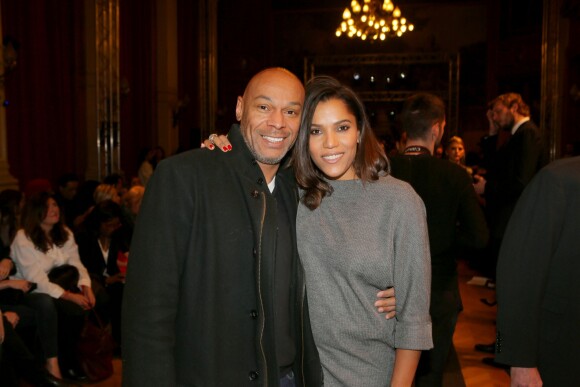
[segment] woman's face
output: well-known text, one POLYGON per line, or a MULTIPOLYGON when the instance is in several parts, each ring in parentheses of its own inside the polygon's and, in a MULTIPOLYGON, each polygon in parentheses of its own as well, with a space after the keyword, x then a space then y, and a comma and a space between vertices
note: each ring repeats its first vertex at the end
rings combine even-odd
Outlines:
POLYGON ((353 164, 357 150, 357 144, 360 133, 355 116, 350 111, 341 99, 331 99, 319 103, 315 110, 309 130, 309 149, 311 158, 314 163, 327 178, 333 180, 351 180, 357 178, 353 164))
POLYGON ((459 143, 455 142, 452 142, 447 148, 446 153, 449 159, 450 160, 456 163, 460 163, 463 158, 465 154, 465 151, 463 145, 459 143))
POLYGON ((110 237, 121 225, 120 219, 117 217, 110 219, 101 223, 99 233, 102 236, 106 237, 110 237))
POLYGON ((42 226, 49 229, 59 222, 60 216, 60 211, 58 206, 56 202, 53 198, 49 198, 47 202, 47 212, 45 217, 41 223, 41 227, 42 226))

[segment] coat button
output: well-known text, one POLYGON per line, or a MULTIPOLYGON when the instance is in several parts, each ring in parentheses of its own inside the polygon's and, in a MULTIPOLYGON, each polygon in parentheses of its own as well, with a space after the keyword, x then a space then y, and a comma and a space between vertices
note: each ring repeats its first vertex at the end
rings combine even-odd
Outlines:
POLYGON ((264 181, 264 179, 262 178, 258 178, 257 180, 257 184, 262 185, 264 181))
POLYGON ((253 255, 254 257, 257 256, 257 250, 255 247, 253 250, 253 255))
POLYGON ((257 198, 259 195, 259 191, 255 190, 254 189, 251 193, 251 195, 253 198, 257 198))
POLYGON ((249 380, 257 380, 259 375, 257 371, 250 371, 249 374, 249 380))
POLYGON ((251 310, 250 313, 250 317, 253 319, 257 319, 258 317, 258 312, 255 310, 251 310))

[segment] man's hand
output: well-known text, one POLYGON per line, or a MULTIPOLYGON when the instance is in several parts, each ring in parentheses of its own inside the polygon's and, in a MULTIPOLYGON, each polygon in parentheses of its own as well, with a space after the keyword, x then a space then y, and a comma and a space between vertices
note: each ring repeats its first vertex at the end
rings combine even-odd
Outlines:
POLYGON ((493 119, 493 111, 490 109, 488 109, 486 114, 489 124, 489 133, 488 133, 490 136, 497 135, 499 131, 499 127, 493 119))
POLYGON ((511 387, 541 387, 543 384, 541 377, 537 368, 529 368, 515 367, 511 367, 510 375, 511 377, 511 387))
POLYGON ((379 313, 386 313, 385 316, 386 319, 392 319, 396 314, 396 303, 395 292, 393 287, 384 290, 377 293, 377 300, 374 305, 379 313))

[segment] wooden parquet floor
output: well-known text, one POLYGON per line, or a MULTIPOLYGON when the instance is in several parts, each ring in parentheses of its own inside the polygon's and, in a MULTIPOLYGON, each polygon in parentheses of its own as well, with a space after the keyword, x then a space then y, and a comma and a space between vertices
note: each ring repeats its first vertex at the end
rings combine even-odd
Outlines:
POLYGON ((510 380, 508 375, 504 370, 486 365, 481 362, 483 358, 491 355, 478 352, 474 350, 474 345, 478 343, 492 343, 495 339, 495 321, 496 307, 488 307, 479 300, 485 298, 491 300, 495 299, 495 291, 489 288, 465 284, 476 273, 469 269, 464 262, 460 262, 459 271, 460 292, 463 302, 464 310, 460 313, 454 337, 454 342, 466 387, 505 387, 510 385, 510 380))
MULTIPOLYGON (((464 262, 460 262, 460 289, 465 309, 460 313, 454 339, 456 351, 466 387, 510 387, 509 377, 504 370, 482 364, 481 359, 489 355, 475 351, 473 346, 477 343, 491 343, 495 338, 495 318, 496 308, 487 306, 480 302, 481 298, 493 299, 496 295, 493 289, 465 284, 475 274, 464 262)), ((114 359, 114 366, 115 372, 112 377, 104 381, 89 385, 97 387, 121 387, 121 359, 114 359)), ((455 387, 463 384, 457 382, 457 378, 446 376, 445 380, 449 385, 443 387, 455 387)))

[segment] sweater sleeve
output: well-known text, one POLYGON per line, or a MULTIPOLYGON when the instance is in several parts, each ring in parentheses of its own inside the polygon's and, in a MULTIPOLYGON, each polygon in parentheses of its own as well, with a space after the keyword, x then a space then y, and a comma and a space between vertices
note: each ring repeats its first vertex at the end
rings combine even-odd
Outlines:
POLYGON ((397 300, 397 310, 395 332, 395 348, 417 350, 425 350, 433 347, 431 322, 429 311, 431 280, 431 272, 430 255, 425 208, 420 198, 413 191, 404 202, 400 202, 400 211, 396 229, 394 245, 395 257, 394 261, 395 269, 395 289, 397 300))

